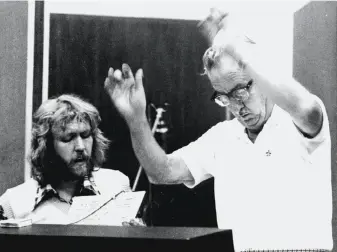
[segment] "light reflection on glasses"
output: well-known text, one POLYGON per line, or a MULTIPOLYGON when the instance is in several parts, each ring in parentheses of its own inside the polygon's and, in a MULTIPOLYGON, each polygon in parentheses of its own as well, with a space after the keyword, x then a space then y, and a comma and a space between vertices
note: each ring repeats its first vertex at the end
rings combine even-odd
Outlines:
POLYGON ((250 80, 245 87, 242 87, 231 90, 229 93, 224 93, 217 91, 214 92, 211 98, 211 100, 218 104, 219 106, 224 107, 228 106, 230 103, 230 99, 234 99, 238 101, 244 102, 245 101, 249 99, 250 94, 249 90, 252 84, 253 84, 253 80, 250 80))

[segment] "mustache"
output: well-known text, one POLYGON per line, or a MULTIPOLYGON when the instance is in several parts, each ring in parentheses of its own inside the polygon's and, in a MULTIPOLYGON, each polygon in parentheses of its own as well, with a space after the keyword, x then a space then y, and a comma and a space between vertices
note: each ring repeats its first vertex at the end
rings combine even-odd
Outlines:
POLYGON ((72 164, 76 163, 77 162, 84 162, 82 161, 88 162, 90 160, 90 156, 86 155, 88 154, 82 153, 78 153, 80 154, 76 154, 76 156, 69 162, 72 164))

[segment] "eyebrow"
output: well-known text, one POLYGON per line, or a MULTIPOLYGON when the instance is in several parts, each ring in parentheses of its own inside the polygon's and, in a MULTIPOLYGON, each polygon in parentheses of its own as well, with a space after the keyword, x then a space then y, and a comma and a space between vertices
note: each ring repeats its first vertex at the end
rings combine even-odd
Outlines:
POLYGON ((247 86, 251 86, 253 84, 253 80, 249 80, 247 84, 244 85, 243 83, 239 83, 231 90, 227 93, 225 92, 215 90, 214 94, 212 95, 215 96, 218 94, 220 94, 227 95, 227 96, 239 89, 243 88, 247 88, 247 86))
POLYGON ((69 136, 73 136, 75 135, 84 133, 92 131, 91 130, 91 128, 85 128, 82 130, 74 130, 70 129, 69 131, 69 129, 62 131, 62 130, 55 132, 55 135, 59 137, 69 136))
POLYGON ((249 83, 245 85, 243 83, 239 83, 233 88, 228 92, 219 91, 215 90, 216 93, 221 94, 228 95, 239 89, 244 88, 251 82, 247 82, 249 83))
POLYGON ((89 132, 92 130, 89 128, 85 128, 87 129, 79 130, 74 130, 64 131, 63 134, 69 135, 73 135, 80 134, 85 132, 89 132))

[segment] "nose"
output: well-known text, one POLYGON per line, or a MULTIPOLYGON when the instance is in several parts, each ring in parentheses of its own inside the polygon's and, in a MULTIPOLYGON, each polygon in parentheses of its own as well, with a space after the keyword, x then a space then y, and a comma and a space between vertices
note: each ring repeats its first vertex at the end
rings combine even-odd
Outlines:
POLYGON ((231 99, 230 102, 229 106, 230 110, 234 113, 239 113, 240 110, 245 106, 242 101, 237 100, 235 99, 231 99))
POLYGON ((84 150, 85 148, 83 139, 79 136, 75 139, 75 151, 79 151, 79 152, 84 150))

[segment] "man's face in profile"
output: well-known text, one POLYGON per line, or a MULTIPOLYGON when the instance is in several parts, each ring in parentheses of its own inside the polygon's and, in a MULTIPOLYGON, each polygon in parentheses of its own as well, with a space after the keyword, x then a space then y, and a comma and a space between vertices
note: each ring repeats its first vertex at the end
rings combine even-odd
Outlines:
POLYGON ((57 126, 53 129, 53 143, 56 154, 62 160, 65 165, 67 170, 61 171, 65 177, 64 179, 78 179, 82 178, 87 175, 90 171, 92 165, 90 161, 92 152, 93 142, 92 132, 89 123, 85 122, 81 122, 74 120, 66 125, 66 127, 64 128, 57 126))

